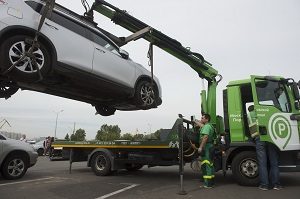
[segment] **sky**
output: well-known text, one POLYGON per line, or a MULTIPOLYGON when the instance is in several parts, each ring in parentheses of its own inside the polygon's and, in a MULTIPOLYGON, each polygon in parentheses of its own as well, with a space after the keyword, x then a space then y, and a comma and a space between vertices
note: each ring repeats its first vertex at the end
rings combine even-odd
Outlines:
MULTIPOLYGON (((153 0, 149 1, 141 0, 107 0, 107 1, 167 35, 177 40, 185 47, 190 47, 192 51, 203 55, 223 77, 217 89, 217 113, 222 115, 222 91, 231 80, 249 79, 251 75, 279 75, 300 80, 300 2, 296 0, 229 0, 225 1, 219 0, 212 0, 208 1, 202 0, 153 0)), ((12 126, 5 124, 1 130, 23 133, 29 138, 44 136, 54 136, 57 114, 58 116, 57 129, 56 134, 58 138, 64 138, 66 134, 72 132, 75 124, 75 129, 81 128, 86 131, 87 139, 94 139, 97 132, 103 124, 118 125, 123 133, 150 133, 162 128, 171 128, 180 113, 188 118, 192 115, 200 118, 200 92, 203 87, 203 82, 188 65, 156 47, 154 47, 154 74, 159 78, 162 89, 162 105, 155 109, 135 111, 116 111, 115 115, 107 117, 96 115, 94 108, 89 104, 40 93, 27 91, 19 91, 8 100, 0 99, 0 121, 5 118, 12 126)), ((143 65, 149 70, 147 57, 148 43, 141 39, 121 47, 129 52, 131 59, 143 65)), ((96 12, 95 19, 99 26, 118 36, 129 36, 130 32, 114 24, 96 12)), ((56 0, 56 2, 80 14, 85 12, 80 0, 56 0)), ((94 1, 87 0, 90 4, 94 1)))

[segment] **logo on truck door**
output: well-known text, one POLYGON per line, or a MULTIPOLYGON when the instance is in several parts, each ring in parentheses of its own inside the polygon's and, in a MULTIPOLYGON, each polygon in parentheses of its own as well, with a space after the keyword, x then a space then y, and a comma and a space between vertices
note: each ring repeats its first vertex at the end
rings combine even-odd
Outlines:
POLYGON ((298 125, 297 121, 291 120, 290 119, 291 113, 274 113, 270 118, 268 122, 268 134, 271 139, 271 140, 279 149, 283 151, 296 150, 300 150, 300 141, 299 134, 298 125))
POLYGON ((292 133, 291 132, 291 124, 290 124, 288 119, 285 117, 281 115, 273 115, 270 119, 269 126, 270 131, 271 129, 270 135, 274 143, 278 145, 279 148, 285 149, 291 138, 292 133))

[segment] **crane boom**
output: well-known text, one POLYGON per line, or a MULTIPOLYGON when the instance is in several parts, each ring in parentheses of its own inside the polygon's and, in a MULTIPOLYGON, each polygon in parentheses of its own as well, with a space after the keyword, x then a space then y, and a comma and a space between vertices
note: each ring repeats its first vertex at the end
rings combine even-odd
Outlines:
MULTIPOLYGON (((95 11, 111 19, 115 23, 130 31, 134 33, 142 32, 139 38, 142 37, 149 42, 154 45, 160 48, 179 59, 186 63, 193 69, 197 72, 200 77, 205 79, 209 82, 215 81, 215 77, 218 75, 218 71, 214 69, 210 63, 204 59, 202 55, 191 51, 187 48, 182 46, 180 42, 147 25, 147 24, 141 21, 130 15, 125 11, 118 8, 110 4, 103 0, 95 0, 94 4, 92 5, 91 9, 88 13, 92 15, 92 12, 95 11)), ((123 45, 127 43, 126 38, 121 38, 116 42, 120 45, 123 45)))

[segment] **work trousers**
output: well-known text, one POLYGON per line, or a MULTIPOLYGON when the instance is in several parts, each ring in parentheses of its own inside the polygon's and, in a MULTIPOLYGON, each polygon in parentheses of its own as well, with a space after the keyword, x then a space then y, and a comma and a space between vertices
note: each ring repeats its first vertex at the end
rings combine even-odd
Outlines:
POLYGON ((279 157, 277 149, 272 144, 262 141, 260 141, 260 137, 256 137, 255 139, 256 147, 257 158, 259 166, 259 173, 260 185, 264 186, 268 186, 272 187, 280 185, 278 161, 279 157), (268 161, 269 159, 269 163, 270 169, 268 169, 268 161))
POLYGON ((208 143, 205 147, 203 154, 201 156, 201 167, 203 178, 204 186, 206 186, 210 187, 214 185, 214 175, 215 169, 214 171, 213 156, 213 145, 208 143))

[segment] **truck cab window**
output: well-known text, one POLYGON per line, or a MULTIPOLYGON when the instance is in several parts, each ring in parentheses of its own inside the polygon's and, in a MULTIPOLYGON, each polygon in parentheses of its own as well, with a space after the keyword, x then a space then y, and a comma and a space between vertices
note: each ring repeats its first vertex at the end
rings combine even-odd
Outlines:
POLYGON ((277 81, 268 81, 256 80, 256 88, 258 100, 260 105, 273 106, 274 106, 283 112, 290 112, 290 106, 285 88, 283 84, 277 81))

